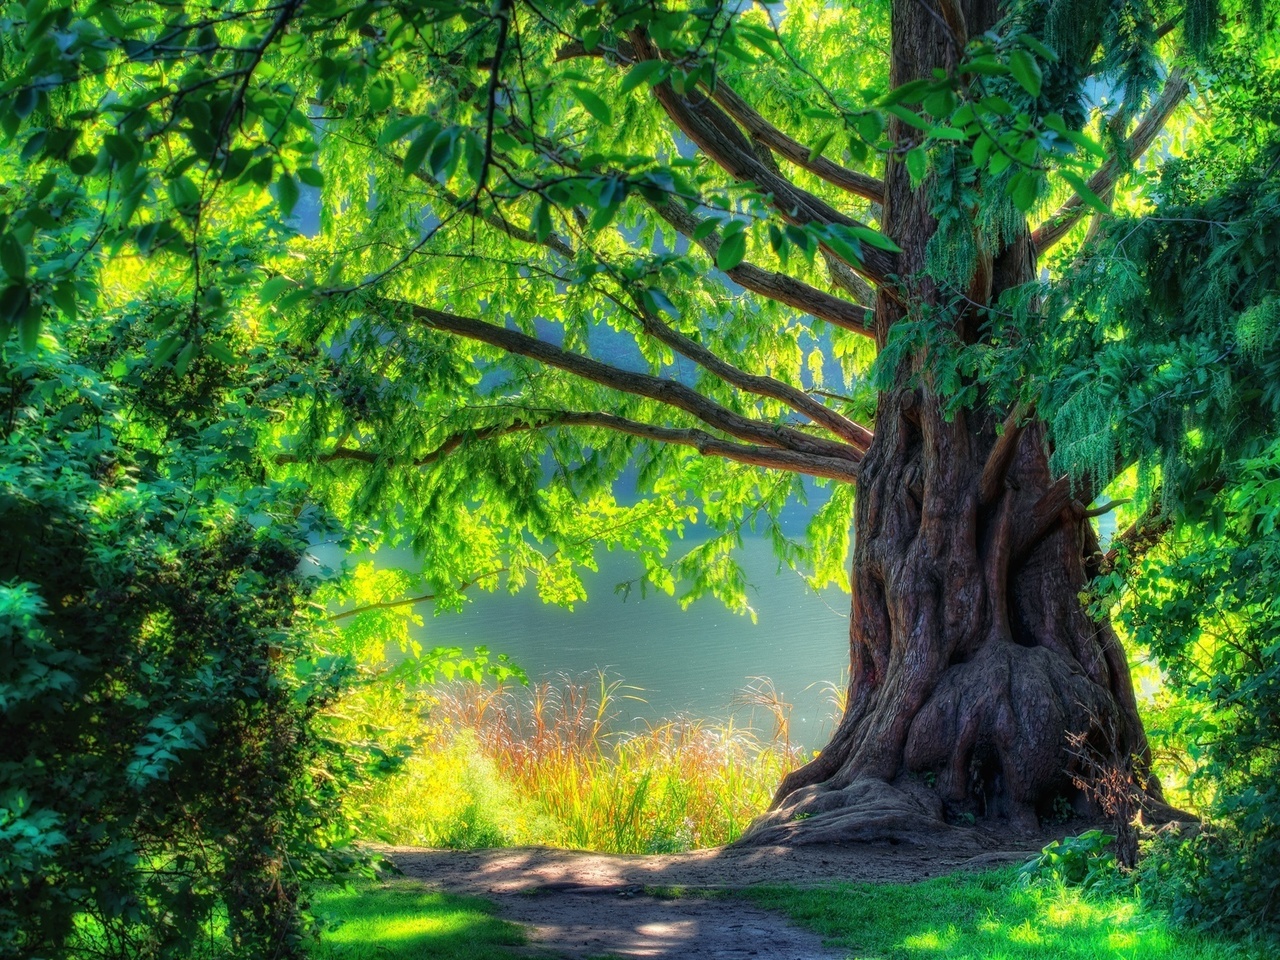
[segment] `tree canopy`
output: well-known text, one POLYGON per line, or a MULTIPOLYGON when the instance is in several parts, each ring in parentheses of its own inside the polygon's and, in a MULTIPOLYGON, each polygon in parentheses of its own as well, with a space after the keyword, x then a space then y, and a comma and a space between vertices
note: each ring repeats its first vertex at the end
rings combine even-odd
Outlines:
POLYGON ((1148 810, 1166 814, 1123 650, 1099 602, 1090 611, 1079 596, 1098 573, 1123 586, 1131 563, 1182 518, 1253 532, 1228 488, 1264 474, 1278 407, 1280 35, 1270 0, 878 0, 872 3, 422 2, 107 3, 0 3, 0 126, 6 187, 0 195, 0 315, 13 357, 50 351, 127 300, 136 300, 146 367, 115 359, 99 373, 112 382, 154 375, 176 383, 170 418, 193 417, 243 492, 295 480, 348 527, 371 523, 382 541, 412 543, 436 602, 457 603, 466 588, 535 585, 545 599, 573 604, 599 545, 641 555, 646 586, 748 606, 732 549, 746 528, 768 532, 780 557, 822 583, 852 581, 850 710, 823 755, 785 783, 757 838, 889 836, 983 820, 1025 829, 1061 800, 1086 805, 1063 736, 1084 730, 1132 761, 1148 810), (793 497, 817 502, 806 538, 789 537, 776 518, 793 497), (1113 508, 1129 528, 1103 552, 1088 520, 1113 508), (211 370, 237 381, 234 412, 205 383, 211 370), (669 541, 704 527, 709 534, 675 557, 669 541))

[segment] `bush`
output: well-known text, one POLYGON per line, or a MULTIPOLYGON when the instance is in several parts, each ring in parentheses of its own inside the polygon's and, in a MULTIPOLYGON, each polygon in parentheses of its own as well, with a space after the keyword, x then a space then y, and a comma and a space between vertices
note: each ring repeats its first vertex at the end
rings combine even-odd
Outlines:
POLYGON ((6 426, 0 449, 0 748, 0 956, 184 957, 217 949, 244 957, 287 957, 301 954, 300 887, 351 865, 339 799, 355 767, 337 744, 319 734, 315 720, 348 680, 346 660, 323 658, 316 645, 323 632, 298 565, 309 537, 319 533, 324 521, 293 489, 247 481, 260 468, 225 451, 252 451, 251 417, 236 418, 231 387, 210 374, 182 381, 205 395, 203 410, 183 399, 161 419, 149 415, 178 388, 144 358, 91 345, 102 365, 85 365, 46 338, 38 354, 0 353, 0 405, 6 426), (104 376, 104 366, 125 374, 121 383, 104 376), (129 384, 129 369, 146 371, 129 384))
POLYGON ((1101 886, 1110 891, 1115 885, 1118 875, 1118 864, 1112 848, 1116 838, 1095 828, 1077 836, 1068 837, 1045 846, 1040 855, 1021 868, 1020 875, 1024 882, 1039 879, 1066 886, 1087 889, 1101 886))
POLYGON ((1162 837, 1150 849, 1144 875, 1149 894, 1165 899, 1178 914, 1201 926, 1246 932, 1280 931, 1280 443, 1273 443, 1262 455, 1234 463, 1222 490, 1194 505, 1191 514, 1133 574, 1121 615, 1136 642, 1154 653, 1173 687, 1190 705, 1181 711, 1177 734, 1192 763, 1190 787, 1193 794, 1208 797, 1209 827, 1199 835, 1162 837))

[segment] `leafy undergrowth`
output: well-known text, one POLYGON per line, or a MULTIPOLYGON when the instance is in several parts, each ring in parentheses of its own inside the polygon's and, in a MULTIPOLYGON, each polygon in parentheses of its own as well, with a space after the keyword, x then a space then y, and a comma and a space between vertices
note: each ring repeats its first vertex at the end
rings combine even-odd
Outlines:
POLYGON ((1255 960, 1273 955, 1264 950, 1208 939, 1173 928, 1162 914, 1142 910, 1140 902, 1130 894, 1109 896, 1047 883, 1024 885, 1012 869, 983 874, 958 874, 911 885, 848 884, 821 890, 774 887, 748 891, 744 895, 761 907, 785 913, 794 921, 817 932, 834 945, 849 949, 851 960, 1043 960, 1255 960))
POLYGON ((439 960, 508 960, 518 954, 508 948, 524 945, 526 936, 518 925, 496 918, 492 905, 481 899, 428 891, 415 882, 394 881, 358 885, 353 887, 321 889, 311 897, 316 912, 325 922, 319 941, 311 950, 312 960, 418 960, 426 956, 439 960))
POLYGON ((768 803, 777 782, 800 761, 799 751, 776 739, 767 741, 736 727, 682 719, 634 731, 616 732, 611 727, 620 685, 601 680, 593 684, 566 680, 532 685, 459 683, 436 689, 426 710, 412 722, 425 724, 425 734, 399 774, 372 788, 360 801, 371 833, 390 843, 465 848, 533 844, 621 853, 666 853, 732 842, 768 803))

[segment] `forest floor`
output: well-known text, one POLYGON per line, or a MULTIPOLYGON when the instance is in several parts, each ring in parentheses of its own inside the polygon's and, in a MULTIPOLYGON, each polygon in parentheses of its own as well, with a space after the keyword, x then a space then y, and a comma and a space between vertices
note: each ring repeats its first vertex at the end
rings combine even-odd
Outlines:
POLYGON ((717 892, 780 885, 803 888, 855 882, 908 883, 965 870, 981 870, 1030 859, 1050 838, 1030 838, 993 851, 962 843, 940 848, 880 845, 720 848, 673 855, 625 856, 542 848, 511 848, 469 851, 387 848, 382 851, 405 875, 444 892, 484 897, 497 905, 499 916, 525 926, 529 935, 528 953, 569 958, 688 958, 692 960, 813 960, 846 957, 848 951, 826 947, 818 934, 791 925, 782 915, 756 907, 744 898, 711 895, 717 892))

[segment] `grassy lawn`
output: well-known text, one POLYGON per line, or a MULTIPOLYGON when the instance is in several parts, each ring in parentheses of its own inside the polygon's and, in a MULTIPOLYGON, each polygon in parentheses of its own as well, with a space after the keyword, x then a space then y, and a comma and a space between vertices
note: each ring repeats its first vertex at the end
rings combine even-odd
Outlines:
MULTIPOLYGON (((1085 896, 1074 890, 1021 886, 1012 869, 985 874, 952 876, 912 885, 851 884, 820 890, 771 887, 744 892, 743 896, 821 934, 831 945, 847 949, 850 960, 1151 960, 1263 960, 1278 955, 1268 950, 1208 939, 1170 928, 1159 914, 1141 912, 1134 898, 1085 896)), ((519 926, 495 917, 493 905, 480 899, 426 891, 415 881, 390 881, 315 892, 314 907, 329 922, 311 956, 317 960, 512 960, 526 940, 519 926)))
POLYGON ((1135 899, 1086 896, 1075 890, 1021 886, 1013 869, 978 875, 955 875, 913 885, 851 884, 817 891, 778 887, 750 891, 744 895, 760 906, 786 914, 797 923, 818 932, 833 945, 848 949, 851 960, 1060 960, 1239 960, 1275 956, 1267 952, 1214 941, 1171 929, 1158 914, 1142 913, 1135 899))
POLYGON ((496 918, 493 906, 481 899, 427 891, 414 881, 393 881, 358 885, 350 889, 317 890, 311 898, 315 909, 328 923, 311 955, 316 960, 395 960, 510 960, 515 954, 507 948, 522 945, 527 941, 518 925, 496 918))

